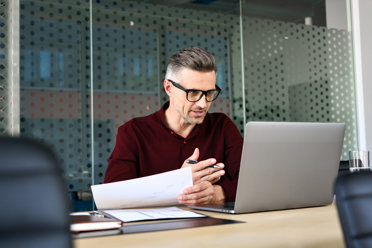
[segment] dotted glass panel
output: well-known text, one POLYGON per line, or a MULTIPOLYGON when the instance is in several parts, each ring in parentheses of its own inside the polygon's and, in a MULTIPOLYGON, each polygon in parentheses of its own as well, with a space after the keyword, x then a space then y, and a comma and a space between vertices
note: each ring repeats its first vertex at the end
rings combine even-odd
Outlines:
POLYGON ((345 122, 346 130, 342 156, 343 161, 348 159, 347 151, 357 147, 357 135, 355 101, 355 96, 352 54, 351 33, 345 30, 328 29, 323 27, 248 17, 244 17, 243 30, 244 39, 245 77, 246 115, 246 120, 326 122, 345 122))
POLYGON ((8 85, 7 80, 8 82, 8 53, 7 55, 8 47, 8 1, 0 1, 0 135, 4 135, 8 133, 8 126, 7 128, 8 122, 8 85))
POLYGON ((87 183, 90 183, 91 179, 91 167, 89 164, 85 164, 86 159, 84 156, 84 149, 86 149, 86 144, 82 137, 68 130, 75 130, 75 132, 81 132, 81 119, 65 118, 27 118, 21 117, 21 132, 23 136, 29 136, 40 140, 48 144, 55 153, 60 161, 63 165, 63 172, 68 185, 68 189, 71 191, 76 191, 80 189, 85 189, 87 183))
POLYGON ((157 54, 158 34, 156 30, 149 30, 128 26, 119 27, 107 25, 114 22, 115 15, 101 16, 101 11, 99 7, 94 14, 95 20, 93 33, 94 41, 94 51, 93 55, 94 73, 94 89, 106 91, 122 91, 138 93, 139 92, 144 93, 157 94, 158 88, 157 76, 158 70, 157 54), (102 25, 103 21, 106 25, 102 25))
POLYGON ((69 191, 73 192, 89 189, 92 182, 92 135, 90 107, 90 78, 89 1, 72 1, 68 0, 48 1, 42 1, 20 0, 20 91, 21 135, 34 137, 49 145, 55 152, 64 169, 64 174, 67 181, 69 191))

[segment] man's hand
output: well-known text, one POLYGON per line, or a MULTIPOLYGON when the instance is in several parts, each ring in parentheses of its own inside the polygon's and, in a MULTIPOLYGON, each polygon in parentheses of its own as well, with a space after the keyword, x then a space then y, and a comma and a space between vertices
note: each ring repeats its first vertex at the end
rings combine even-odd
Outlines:
POLYGON ((219 185, 213 185, 209 182, 207 180, 196 185, 186 188, 181 195, 178 196, 178 201, 180 204, 189 205, 201 205, 213 203, 223 203, 225 200, 225 195, 223 190, 221 186, 219 185))
POLYGON ((191 164, 186 162, 188 160, 192 160, 197 161, 199 157, 199 150, 200 149, 196 148, 193 153, 183 164, 181 168, 190 167, 192 168, 193 181, 194 185, 196 185, 204 181, 208 181, 212 184, 220 180, 221 176, 225 174, 224 168, 224 164, 220 163, 216 164, 216 159, 212 158, 206 160, 200 161, 199 162, 195 164, 191 164), (209 166, 215 165, 219 167, 220 168, 213 168, 209 166))
MULTIPOLYGON (((193 183, 194 185, 184 190, 183 194, 178 196, 178 200, 180 204, 191 205, 201 205, 211 203, 217 203, 224 202, 225 196, 223 189, 220 185, 212 185, 220 180, 221 176, 225 174, 224 168, 224 164, 220 163, 216 164, 216 159, 213 158, 201 161, 195 164, 186 163, 187 159, 182 166, 182 168, 187 167, 192 167, 193 183), (213 165, 216 165, 220 168, 215 168, 209 167, 213 165)), ((197 161, 199 157, 199 149, 197 147, 194 152, 188 159, 192 160, 197 161)))

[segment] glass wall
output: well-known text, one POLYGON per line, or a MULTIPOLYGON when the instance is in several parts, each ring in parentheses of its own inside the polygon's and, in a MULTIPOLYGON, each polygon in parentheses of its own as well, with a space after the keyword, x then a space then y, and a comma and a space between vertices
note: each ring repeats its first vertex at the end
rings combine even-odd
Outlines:
POLYGON ((8 75, 7 71, 9 66, 9 58, 7 52, 9 48, 8 40, 9 40, 8 32, 8 28, 9 20, 8 22, 9 7, 8 3, 4 2, 2 7, 0 9, 0 134, 9 134, 8 121, 8 105, 9 100, 8 93, 9 92, 8 85, 8 75))
MULTIPOLYGON (((168 100, 163 88, 163 82, 167 61, 171 54, 183 47, 200 46, 215 54, 218 65, 217 84, 224 90, 211 108, 211 112, 224 112, 231 118, 242 132, 245 123, 250 120, 289 121, 345 122, 347 126, 344 147, 344 151, 354 148, 356 144, 355 92, 354 87, 350 31, 327 28, 325 24, 325 10, 324 1, 294 1, 289 7, 274 1, 229 1, 225 0, 207 1, 162 1, 158 0, 136 1, 92 0, 20 0, 20 131, 22 136, 33 136, 50 145, 61 161, 73 203, 73 210, 92 209, 90 185, 102 183, 109 157, 114 146, 117 127, 134 117, 147 115, 156 111, 168 100), (311 25, 303 23, 307 16, 313 17, 311 25)), ((0 119, 0 132, 6 133, 5 122, 0 119)), ((0 95, 7 95, 1 91, 0 95)))
MULTIPOLYGON (((274 121, 340 122, 345 122, 346 130, 343 151, 341 159, 348 160, 347 150, 357 148, 357 136, 355 92, 353 69, 353 58, 351 32, 346 29, 327 28, 326 1, 284 1, 280 4, 273 1, 259 1, 243 0, 242 5, 242 30, 244 69, 244 84, 235 86, 244 88, 245 104, 245 121, 255 120, 274 121)), ((340 2, 346 6, 346 2, 340 2)))

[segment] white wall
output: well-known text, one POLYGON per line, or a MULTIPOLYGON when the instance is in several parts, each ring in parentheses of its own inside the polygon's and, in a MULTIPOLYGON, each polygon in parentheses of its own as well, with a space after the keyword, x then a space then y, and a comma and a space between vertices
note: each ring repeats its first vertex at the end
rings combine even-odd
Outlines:
POLYGON ((326 15, 327 27, 329 28, 342 29, 347 30, 348 25, 347 14, 347 0, 326 0, 326 15))
POLYGON ((372 67, 372 34, 371 29, 372 17, 371 13, 372 9, 372 0, 351 0, 352 20, 352 25, 354 45, 355 66, 355 70, 357 93, 359 136, 359 149, 365 149, 372 150, 372 67))
POLYGON ((360 0, 360 18, 361 40, 362 62, 362 75, 363 81, 364 103, 364 108, 366 135, 366 142, 368 150, 372 150, 372 67, 372 37, 371 26, 372 18, 371 14, 372 8, 372 1, 368 0, 360 0))

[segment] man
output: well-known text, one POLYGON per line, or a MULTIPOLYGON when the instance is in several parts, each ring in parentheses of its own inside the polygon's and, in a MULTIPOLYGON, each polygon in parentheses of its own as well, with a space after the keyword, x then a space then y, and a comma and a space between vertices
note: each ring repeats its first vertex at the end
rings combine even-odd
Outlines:
POLYGON ((129 179, 151 175, 189 166, 192 167, 193 180, 194 186, 185 189, 178 197, 179 204, 192 205, 200 205, 212 203, 219 203, 235 200, 236 189, 239 171, 241 153, 243 141, 242 137, 235 125, 224 113, 207 113, 212 101, 216 99, 220 92, 220 88, 216 84, 217 67, 213 56, 203 49, 195 47, 180 50, 169 59, 164 85, 165 91, 169 97, 169 102, 165 103, 160 110, 148 116, 133 119, 119 127, 115 147, 109 159, 109 164, 105 177, 105 183, 129 179), (190 164, 194 161, 198 163, 190 164))

